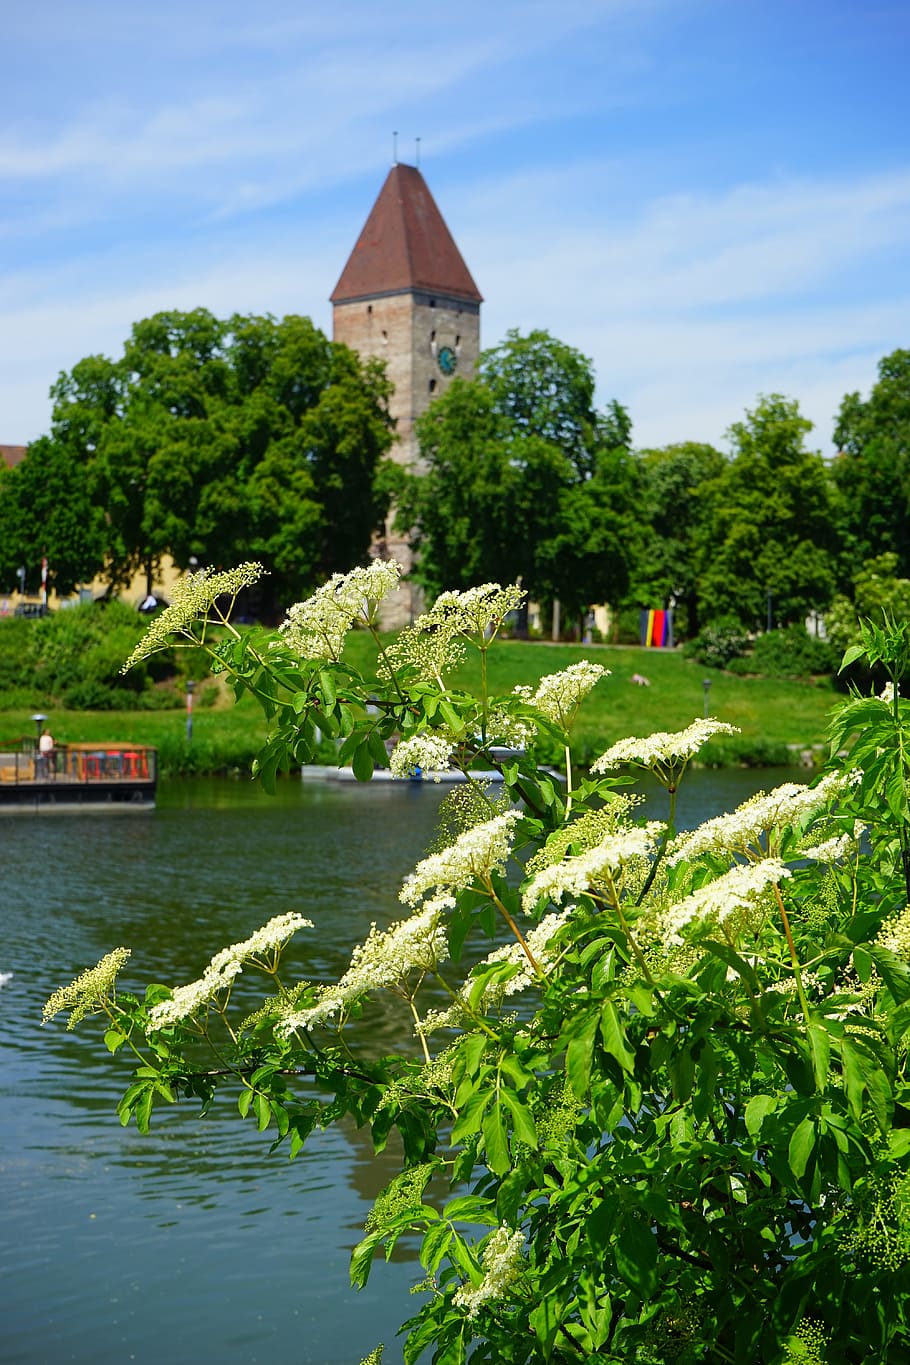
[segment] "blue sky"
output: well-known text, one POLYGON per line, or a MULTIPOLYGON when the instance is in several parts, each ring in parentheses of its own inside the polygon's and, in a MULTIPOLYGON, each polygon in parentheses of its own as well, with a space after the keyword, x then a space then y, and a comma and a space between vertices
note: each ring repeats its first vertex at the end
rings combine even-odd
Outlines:
POLYGON ((833 423, 844 393, 870 389, 880 357, 910 342, 910 86, 906 78, 910 11, 907 0, 464 0, 457 3, 273 0, 255 6, 222 0, 122 4, 122 0, 6 0, 0 161, 0 442, 26 442, 50 428, 49 385, 85 354, 118 355, 133 322, 160 309, 206 306, 217 314, 303 312, 330 331, 329 296, 392 160, 394 130, 400 160, 413 162, 419 137, 421 167, 483 294, 482 343, 494 346, 509 328, 546 328, 593 359, 601 403, 615 397, 630 409, 638 446, 702 439, 726 448, 724 433, 762 393, 783 392, 817 425, 809 444, 830 455, 833 423))

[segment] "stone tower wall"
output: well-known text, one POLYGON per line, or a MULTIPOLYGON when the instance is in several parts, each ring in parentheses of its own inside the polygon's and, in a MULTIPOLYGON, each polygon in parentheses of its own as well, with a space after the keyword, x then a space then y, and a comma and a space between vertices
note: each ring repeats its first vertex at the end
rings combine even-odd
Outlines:
POLYGON ((471 378, 475 373, 480 350, 479 305, 472 303, 412 291, 335 304, 333 338, 351 347, 363 357, 375 357, 385 362, 387 374, 394 388, 389 407, 395 422, 396 439, 391 452, 393 459, 410 468, 419 467, 419 454, 414 430, 415 422, 456 376, 471 378), (438 365, 439 351, 446 346, 458 357, 453 375, 446 376, 438 365))
MULTIPOLYGON (((385 362, 388 377, 394 388, 388 406, 395 423, 395 439, 390 452, 392 458, 409 469, 421 468, 415 422, 457 376, 473 378, 480 353, 479 304, 411 291, 334 304, 334 340, 346 344, 365 358, 375 357, 385 362), (439 368, 438 355, 447 346, 458 358, 454 372, 448 376, 439 368)), ((418 586, 405 582, 399 592, 394 609, 384 613, 382 624, 387 629, 400 629, 424 609, 418 586)), ((393 529, 393 517, 389 518, 379 554, 397 559, 407 572, 413 564, 413 555, 409 539, 393 529)))

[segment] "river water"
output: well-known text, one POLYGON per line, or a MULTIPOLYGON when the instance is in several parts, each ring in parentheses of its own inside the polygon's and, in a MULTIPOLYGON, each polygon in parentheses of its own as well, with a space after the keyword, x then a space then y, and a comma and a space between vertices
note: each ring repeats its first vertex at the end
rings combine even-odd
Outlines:
MULTIPOLYGON (((295 1161, 268 1152, 269 1137, 240 1120, 227 1099, 202 1120, 189 1102, 156 1110, 149 1137, 119 1126, 114 1109, 128 1081, 129 1062, 108 1057, 91 1018, 68 1034, 61 1016, 42 1030, 38 1024, 44 999, 117 945, 134 950, 121 981, 130 989, 154 979, 174 984, 196 978, 216 949, 243 938, 273 915, 298 910, 317 924, 294 938, 294 962, 308 979, 336 979, 347 965, 351 944, 402 915, 397 887, 431 842, 442 786, 286 782, 271 799, 246 782, 164 783, 155 812, 4 817, 1 823, 0 971, 14 974, 0 992, 0 1365, 45 1365, 214 1360, 224 1365, 282 1360, 298 1365, 355 1365, 382 1340, 386 1365, 402 1361, 396 1329, 420 1304, 407 1291, 423 1274, 405 1245, 388 1266, 379 1260, 363 1292, 348 1286, 348 1259, 372 1200, 394 1172, 393 1153, 376 1160, 367 1134, 335 1129, 315 1137, 295 1161)), ((679 825, 683 829, 782 780, 805 780, 805 772, 694 772, 680 794, 679 825)), ((376 1040, 384 1046, 408 1035, 406 1021, 389 1016, 376 1040)), ((647 815, 661 816, 660 796, 651 794, 647 815)))

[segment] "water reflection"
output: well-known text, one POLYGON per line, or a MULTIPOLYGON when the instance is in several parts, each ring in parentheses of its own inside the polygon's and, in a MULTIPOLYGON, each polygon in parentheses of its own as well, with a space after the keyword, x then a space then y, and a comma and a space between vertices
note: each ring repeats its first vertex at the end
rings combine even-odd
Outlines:
MULTIPOLYGON (((390 1365, 402 1358, 393 1337, 413 1305, 406 1288, 421 1275, 415 1264, 377 1265, 367 1291, 347 1291, 347 1259, 370 1202, 395 1169, 392 1151, 374 1159, 367 1133, 335 1130, 317 1135, 295 1162, 267 1153, 270 1137, 238 1121, 227 1096, 202 1120, 193 1103, 157 1113, 150 1138, 119 1127, 114 1110, 131 1066, 127 1057, 108 1058, 87 1021, 78 1034, 35 1026, 49 993, 119 943, 134 949, 126 980, 182 982, 197 977, 215 950, 246 935, 274 914, 298 910, 317 924, 294 939, 293 968, 311 979, 335 979, 347 965, 351 943, 402 915, 397 888, 432 839, 441 788, 286 783, 272 800, 245 782, 166 783, 157 811, 129 816, 80 815, 5 819, 0 969, 15 976, 0 992, 0 1192, 4 1221, 0 1266, 6 1304, 0 1336, 0 1363, 156 1361, 163 1352, 181 1360, 212 1354, 226 1365, 286 1358, 315 1365, 351 1365, 384 1338, 390 1365)), ((716 812, 718 775, 727 806, 782 779, 782 774, 696 774, 702 794, 681 807, 681 824, 716 812)), ((391 1008, 371 1027, 373 1043, 383 1051, 411 1037, 409 1019, 391 1008)))

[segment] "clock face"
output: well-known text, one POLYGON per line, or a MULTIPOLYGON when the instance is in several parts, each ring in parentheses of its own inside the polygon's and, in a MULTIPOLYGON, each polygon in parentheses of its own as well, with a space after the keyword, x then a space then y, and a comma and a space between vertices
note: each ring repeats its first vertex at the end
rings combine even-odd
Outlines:
POLYGON ((444 346, 439 349, 437 357, 437 362, 440 369, 444 375, 448 376, 454 373, 457 362, 457 356, 453 349, 447 346, 444 346))

